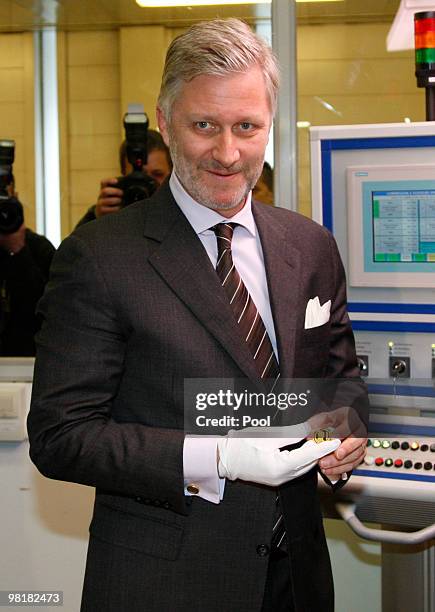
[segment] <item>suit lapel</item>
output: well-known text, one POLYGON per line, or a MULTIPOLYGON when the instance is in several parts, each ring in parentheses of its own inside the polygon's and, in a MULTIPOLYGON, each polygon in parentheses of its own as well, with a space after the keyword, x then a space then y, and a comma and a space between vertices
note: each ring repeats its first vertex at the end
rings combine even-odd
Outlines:
POLYGON ((145 236, 161 243, 149 257, 149 262, 164 280, 204 326, 231 356, 248 378, 256 382, 257 376, 251 354, 240 336, 240 332, 227 297, 222 288, 218 277, 200 240, 174 200, 167 183, 158 191, 146 208, 145 236))
POLYGON ((300 270, 300 252, 292 247, 287 230, 273 210, 253 203, 253 213, 260 236, 265 262, 269 295, 277 340, 281 377, 290 378, 294 370, 296 330, 299 313, 298 309, 300 305, 299 296, 300 270))

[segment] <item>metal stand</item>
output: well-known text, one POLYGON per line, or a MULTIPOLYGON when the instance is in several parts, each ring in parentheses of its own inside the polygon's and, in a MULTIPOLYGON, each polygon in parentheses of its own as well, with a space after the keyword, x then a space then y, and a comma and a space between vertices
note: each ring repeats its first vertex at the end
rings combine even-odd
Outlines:
POLYGON ((394 525, 380 529, 368 527, 356 516, 356 503, 337 501, 334 508, 355 534, 362 538, 382 542, 382 612, 406 612, 413 610, 420 612, 435 612, 435 523, 416 531, 408 531, 394 525))
POLYGON ((435 87, 425 87, 426 95, 426 121, 435 121, 435 87))
POLYGON ((414 546, 405 546, 386 544, 382 544, 382 612, 406 612, 413 610, 420 612, 435 612, 435 543, 433 541, 414 546))

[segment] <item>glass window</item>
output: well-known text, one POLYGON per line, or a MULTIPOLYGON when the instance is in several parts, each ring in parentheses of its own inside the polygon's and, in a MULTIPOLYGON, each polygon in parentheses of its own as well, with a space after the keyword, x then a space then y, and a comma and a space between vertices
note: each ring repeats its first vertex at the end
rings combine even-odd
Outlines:
POLYGON ((299 210, 306 215, 311 216, 309 141, 308 126, 313 125, 324 125, 384 123, 425 120, 425 108, 424 93, 416 87, 414 56, 414 50, 390 53, 386 48, 386 38, 399 5, 399 0, 347 0, 338 2, 312 3, 297 3, 298 138, 299 182, 299 210))

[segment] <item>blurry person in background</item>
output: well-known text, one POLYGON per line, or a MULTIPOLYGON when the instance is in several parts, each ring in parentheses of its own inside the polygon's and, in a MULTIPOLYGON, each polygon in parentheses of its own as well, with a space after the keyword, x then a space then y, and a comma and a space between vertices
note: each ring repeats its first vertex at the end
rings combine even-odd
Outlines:
POLYGON ((265 161, 264 163, 262 172, 256 184, 253 189, 253 196, 256 200, 265 204, 274 205, 273 184, 273 170, 269 163, 265 161))
POLYGON ((51 262, 55 249, 49 240, 26 227, 24 220, 23 208, 17 197, 13 177, 11 174, 11 182, 6 188, 7 196, 3 196, 0 202, 0 356, 31 356, 35 355, 34 335, 39 328, 41 322, 35 313, 36 305, 43 293, 48 277, 51 262))
MULTIPOLYGON (((147 163, 144 167, 145 172, 160 186, 166 177, 171 173, 172 167, 172 163, 170 153, 168 148, 165 144, 160 133, 155 130, 149 129, 147 135, 147 163)), ((123 196, 123 191, 117 187, 119 180, 115 177, 101 180, 101 188, 96 205, 91 206, 84 216, 80 220, 77 224, 77 227, 95 219, 120 210, 123 196)), ((125 176, 131 172, 132 167, 127 158, 126 141, 124 140, 120 147, 119 154, 121 175, 125 176)))

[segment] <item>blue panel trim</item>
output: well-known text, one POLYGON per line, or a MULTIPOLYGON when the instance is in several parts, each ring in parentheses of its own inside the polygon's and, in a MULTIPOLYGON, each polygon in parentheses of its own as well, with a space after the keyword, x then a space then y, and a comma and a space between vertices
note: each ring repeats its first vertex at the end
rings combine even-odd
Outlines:
POLYGON ((431 314, 435 315, 435 304, 405 304, 383 303, 352 302, 351 302, 348 302, 348 312, 361 312, 384 313, 394 313, 417 314, 431 314))
POLYGON ((365 476, 383 478, 402 480, 407 480, 425 482, 435 482, 435 476, 411 474, 377 471, 376 472, 362 469, 356 469, 353 473, 359 476, 365 476))
POLYGON ((412 323, 393 321, 395 322, 381 321, 351 321, 353 330, 356 331, 390 331, 401 332, 424 333, 435 333, 435 323, 412 323))
POLYGON ((372 384, 368 382, 367 386, 370 393, 386 395, 395 395, 415 397, 435 397, 435 387, 425 387, 413 385, 401 385, 399 384, 394 387, 393 382, 391 385, 385 384, 372 384))
POLYGON ((324 150, 323 143, 328 143, 325 149, 329 150, 364 149, 398 148, 435 147, 435 136, 402 136, 400 137, 370 138, 361 138, 335 139, 322 141, 322 150, 324 150))
MULTIPOLYGON (((435 427, 429 426, 392 424, 390 423, 371 423, 369 426, 370 437, 376 434, 390 434, 412 436, 435 437, 435 427)), ((433 454, 429 452, 428 457, 433 454)))
MULTIPOLYGON (((364 138, 330 139, 321 140, 321 155, 322 197, 323 225, 333 232, 332 186, 332 150, 399 148, 422 147, 435 147, 435 136, 405 136, 404 137, 364 138)), ((400 330, 391 330, 394 331, 402 331, 400 330)))
POLYGON ((332 232, 333 231, 332 208, 332 180, 331 157, 330 152, 322 152, 322 197, 323 201, 322 224, 332 232))

